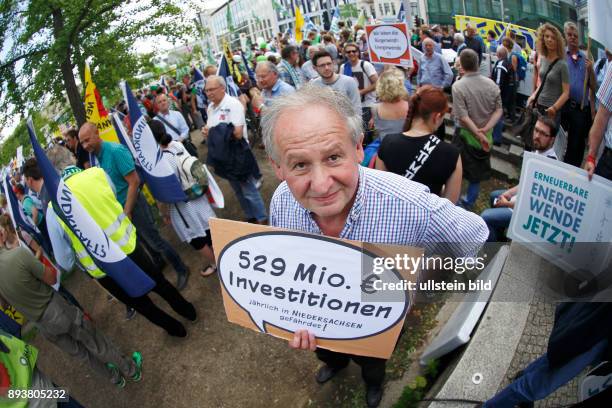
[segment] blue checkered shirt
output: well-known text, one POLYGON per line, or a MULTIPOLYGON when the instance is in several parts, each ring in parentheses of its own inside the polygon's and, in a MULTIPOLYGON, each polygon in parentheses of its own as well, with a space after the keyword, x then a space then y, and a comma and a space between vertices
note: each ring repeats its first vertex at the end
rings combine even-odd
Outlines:
MULTIPOLYGON (((481 217, 456 206, 449 201, 430 193, 426 186, 392 173, 366 168, 360 166, 358 188, 355 200, 347 218, 346 223, 339 237, 363 242, 424 247, 426 254, 437 254, 462 257, 475 256, 481 246, 486 240, 489 234, 487 226, 481 217)), ((277 227, 315 234, 322 234, 310 211, 301 206, 293 196, 286 182, 279 185, 272 198, 270 206, 270 224, 277 227)))

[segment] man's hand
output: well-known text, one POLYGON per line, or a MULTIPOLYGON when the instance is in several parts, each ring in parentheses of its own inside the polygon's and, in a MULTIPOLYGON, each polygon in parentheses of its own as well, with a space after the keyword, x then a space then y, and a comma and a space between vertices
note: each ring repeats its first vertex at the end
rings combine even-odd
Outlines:
POLYGON ((206 140, 208 136, 208 132, 209 130, 208 126, 204 126, 201 130, 202 135, 205 140, 206 140))
POLYGON ((290 348, 306 350, 315 351, 317 347, 316 343, 316 339, 314 335, 305 329, 300 329, 295 332, 293 339, 288 342, 290 348))
POLYGON ((487 137, 486 133, 481 130, 480 129, 476 135, 479 140, 480 143, 482 148, 485 152, 489 152, 490 150, 490 146, 487 137))
POLYGON ((596 165, 595 162, 588 160, 587 160, 584 165, 584 168, 587 172, 589 181, 592 180, 593 175, 595 170, 596 165))
POLYGON ((129 212, 124 209, 124 213, 130 220, 131 222, 132 218, 132 213, 130 210, 129 212))
POLYGON ((499 196, 495 205, 496 208, 501 207, 510 207, 511 203, 503 194, 499 196))
POLYGON ((553 106, 552 106, 545 110, 548 117, 552 119, 555 119, 557 111, 555 107, 553 106))

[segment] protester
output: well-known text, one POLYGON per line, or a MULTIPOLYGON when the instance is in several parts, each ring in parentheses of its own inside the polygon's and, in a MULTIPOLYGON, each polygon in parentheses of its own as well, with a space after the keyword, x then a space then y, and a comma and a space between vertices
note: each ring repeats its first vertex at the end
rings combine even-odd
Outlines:
POLYGON ((17 184, 12 188, 15 195, 21 204, 21 206, 25 214, 30 220, 31 224, 39 228, 44 228, 44 224, 43 220, 44 216, 43 212, 41 211, 42 207, 38 209, 37 204, 34 200, 30 195, 26 193, 25 188, 22 184, 17 184))
POLYGON ((423 41, 424 54, 421 60, 417 76, 417 84, 419 87, 427 84, 442 88, 450 87, 453 79, 453 73, 449 65, 442 56, 443 55, 434 52, 434 41, 428 38, 423 41))
POLYGON ((607 70, 608 70, 612 60, 612 51, 606 48, 605 51, 605 56, 601 58, 595 63, 595 67, 594 69, 596 77, 597 83, 597 89, 601 86, 604 81, 606 74, 607 70))
POLYGON ((517 100, 517 92, 519 84, 517 72, 519 69, 519 57, 516 52, 512 51, 514 43, 508 36, 502 40, 502 46, 506 51, 509 67, 512 71, 512 75, 509 79, 508 84, 508 95, 506 116, 509 120, 511 124, 515 122, 515 115, 517 100))
POLYGON ((0 233, 0 295, 33 324, 46 339, 68 354, 88 363, 95 372, 122 388, 126 385, 126 379, 135 382, 141 381, 142 375, 142 358, 139 352, 134 352, 131 358, 124 356, 105 335, 95 328, 90 320, 86 319, 80 309, 69 303, 50 287, 56 283, 56 276, 51 268, 42 264, 25 247, 6 250, 4 234, 0 233))
POLYGON ((279 71, 275 64, 271 63, 268 61, 258 62, 255 72, 257 84, 262 91, 263 97, 263 101, 258 99, 253 101, 255 107, 260 110, 271 103, 273 99, 286 94, 294 92, 295 88, 283 81, 280 77, 279 71))
POLYGON ((442 31, 442 35, 440 43, 442 49, 451 49, 453 46, 454 37, 449 34, 449 30, 448 26, 443 26, 441 30, 442 31))
MULTIPOLYGON (((158 113, 153 119, 163 123, 169 135, 175 140, 183 143, 191 155, 196 156, 198 155, 197 149, 192 143, 190 139, 190 131, 189 127, 180 113, 169 109, 168 97, 164 94, 161 94, 156 97, 156 104, 158 107, 158 113)), ((192 116, 196 114, 198 110, 191 109, 192 116)), ((190 101, 194 107, 195 109, 195 101, 190 101)), ((195 94, 191 96, 195 98, 195 94)))
MULTIPOLYGON (((167 224, 171 223, 177 235, 182 242, 188 243, 191 247, 200 252, 209 263, 200 270, 201 276, 205 277, 209 276, 216 271, 215 258, 212 249, 212 241, 208 222, 209 218, 214 217, 215 213, 210 205, 205 191, 201 191, 201 195, 188 201, 162 205, 162 216, 167 224)), ((181 179, 181 172, 191 171, 185 169, 184 163, 189 154, 180 143, 172 140, 166 132, 164 127, 158 122, 151 122, 150 127, 155 138, 162 148, 164 156, 171 166, 177 178, 181 179)))
MULTIPOLYGON (((543 399, 568 382, 579 375, 589 366, 594 366, 609 359, 611 354, 610 341, 612 337, 612 304, 604 302, 564 302, 556 306, 552 331, 549 337, 545 353, 516 374, 512 382, 493 397, 480 406, 487 408, 508 407, 532 407, 534 401, 543 399)), ((607 399, 600 399, 598 403, 586 400, 575 406, 603 407, 602 402, 609 402, 609 394, 607 399)), ((589 391, 597 392, 596 388, 589 391)), ((609 375, 609 362, 607 370, 609 375)))
POLYGON ((308 82, 319 77, 319 75, 315 68, 314 68, 312 59, 313 59, 315 53, 320 50, 320 46, 310 46, 308 49, 308 53, 309 59, 301 66, 302 76, 305 80, 305 82, 308 82))
POLYGON ((340 68, 340 73, 355 79, 357 83, 361 97, 361 102, 363 125, 366 130, 364 140, 366 144, 370 142, 372 137, 372 131, 367 128, 371 118, 371 108, 376 101, 376 83, 378 79, 378 75, 373 65, 369 62, 360 59, 360 50, 358 45, 354 43, 345 44, 344 51, 347 60, 340 68))
POLYGON ((466 29, 465 43, 467 48, 471 49, 477 53, 478 57, 478 66, 480 67, 482 60, 483 55, 486 51, 486 47, 485 47, 483 39, 478 34, 476 28, 470 25, 468 25, 466 29))
MULTIPOLYGON (((519 186, 518 185, 506 190, 496 190, 490 193, 490 205, 492 208, 486 209, 481 215, 489 229, 489 242, 497 242, 502 238, 504 230, 509 226, 517 196, 519 186)), ((546 116, 540 116, 535 124, 533 134, 533 141, 535 154, 557 160, 553 147, 558 129, 554 121, 550 118, 546 116)))
POLYGON ((558 29, 550 23, 545 23, 538 28, 537 37, 537 51, 541 58, 539 75, 542 82, 534 94, 530 96, 527 102, 528 107, 534 105, 541 114, 545 114, 554 119, 559 123, 561 111, 564 105, 568 101, 570 91, 568 66, 564 58, 563 39, 558 29), (534 97, 540 92, 536 101, 534 97))
MULTIPOLYGON (((504 111, 507 113, 507 116, 512 116, 510 111, 514 109, 514 105, 512 101, 514 89, 514 71, 508 57, 508 53, 506 48, 502 46, 498 47, 496 52, 497 60, 494 65, 492 70, 491 79, 496 83, 500 90, 500 94, 504 111)), ((500 147, 502 140, 502 133, 504 125, 503 115, 493 129, 493 144, 500 147)))
POLYGON ((345 75, 336 73, 334 69, 334 62, 331 55, 327 51, 318 51, 313 57, 312 61, 320 77, 311 82, 313 85, 321 87, 330 87, 335 91, 345 95, 351 102, 354 108, 358 111, 362 111, 361 102, 361 98, 357 83, 352 78, 345 75))
MULTIPOLYGON (((140 242, 130 218, 125 216, 124 210, 116 197, 107 175, 101 168, 95 167, 82 171, 76 166, 73 158, 66 149, 60 146, 54 146, 47 153, 49 159, 75 197, 91 218, 120 248, 136 265, 156 283, 152 290, 159 295, 181 316, 193 322, 198 318, 195 308, 167 281, 158 265, 154 264, 140 242)), ((171 336, 186 337, 187 333, 184 326, 177 320, 155 305, 146 293, 139 297, 131 297, 95 263, 83 244, 56 214, 52 206, 48 206, 47 212, 50 234, 54 249, 66 246, 72 248, 79 262, 94 279, 119 301, 134 309, 154 324, 164 329, 171 336)), ((72 258, 55 258, 64 270, 71 270, 75 262, 73 254, 72 258)), ((81 141, 86 149, 88 143, 81 141)))
POLYGON ((457 52, 457 55, 459 55, 463 49, 467 47, 465 43, 465 38, 463 34, 461 33, 455 33, 454 36, 454 45, 453 49, 457 52))
POLYGON ((514 47, 510 50, 511 52, 512 53, 516 53, 521 54, 522 52, 522 48, 520 44, 518 43, 515 32, 513 30, 509 30, 508 33, 508 37, 512 40, 513 46, 514 47))
MULTIPOLYGON (((363 158, 361 116, 346 97, 331 90, 308 85, 297 92, 279 99, 270 106, 263 118, 264 143, 277 177, 283 181, 275 192, 270 205, 270 220, 272 226, 345 239, 389 244, 422 246, 437 252, 436 243, 449 242, 474 243, 455 251, 454 256, 473 256, 487 236, 486 225, 477 215, 469 213, 445 200, 429 193, 426 187, 391 173, 366 168, 359 165, 363 158)), ((297 330, 288 345, 293 348, 314 351, 325 364, 316 374, 317 383, 325 383, 348 365, 351 359, 361 366, 362 376, 366 384, 366 401, 369 408, 378 406, 382 397, 386 360, 377 358, 345 354, 318 348, 315 336, 306 330, 297 330)))
POLYGON ((94 124, 86 122, 79 131, 79 139, 85 150, 96 155, 99 164, 109 177, 115 187, 117 200, 123 208, 123 213, 129 218, 136 228, 139 238, 146 243, 155 263, 159 267, 164 264, 163 257, 169 262, 177 273, 177 288, 182 291, 188 283, 189 273, 188 269, 177 252, 166 240, 162 238, 156 225, 149 205, 144 196, 139 190, 140 179, 136 171, 134 158, 127 148, 121 144, 102 141, 94 124))
POLYGON ((479 73, 478 55, 472 49, 465 49, 460 55, 461 66, 465 73, 462 78, 454 83, 452 88, 453 106, 453 114, 460 125, 455 142, 460 147, 464 178, 469 182, 466 196, 461 199, 460 205, 467 209, 471 209, 475 203, 480 189, 480 182, 489 178, 491 173, 490 160, 490 150, 492 142, 492 130, 503 114, 499 87, 492 80, 479 73))
POLYGON ((284 82, 296 89, 300 88, 304 82, 298 65, 299 53, 296 47, 292 45, 290 45, 283 48, 281 52, 281 61, 277 66, 280 77, 284 82))
POLYGON ((489 30, 487 33, 487 40, 489 44, 487 52, 494 55, 497 51, 498 46, 497 35, 494 30, 489 30))
MULTIPOLYGON (((236 175, 237 168, 228 169, 231 173, 225 174, 220 167, 232 166, 232 157, 223 157, 215 170, 218 175, 228 180, 238 199, 239 203, 249 222, 267 224, 267 214, 261 195, 257 188, 254 176, 256 162, 251 152, 248 144, 244 139, 246 130, 245 123, 245 112, 239 101, 226 93, 226 82, 221 76, 210 76, 207 80, 205 91, 210 101, 208 109, 208 122, 202 130, 202 135, 210 140, 214 137, 210 133, 223 132, 229 132, 229 128, 223 128, 221 124, 232 124, 231 135, 219 134, 219 140, 225 150, 231 150, 229 144, 240 144, 241 150, 248 151, 248 156, 251 160, 250 167, 236 175)), ((215 154, 214 143, 209 146, 208 155, 209 159, 215 154)), ((250 164, 242 162, 241 165, 246 166, 250 164)))
POLYGON ((561 114, 561 124, 567 134, 567 147, 563 161, 579 168, 583 160, 586 140, 595 115, 595 107, 596 79, 592 62, 578 47, 579 43, 579 37, 578 30, 575 24, 567 21, 564 26, 564 31, 567 47, 564 55, 569 75, 569 98, 563 106, 561 114))
POLYGON ((78 133, 76 129, 72 128, 65 133, 64 138, 66 145, 75 156, 76 160, 77 160, 76 165, 83 170, 90 167, 90 159, 89 154, 81 145, 78 138, 78 133))
POLYGON ((376 85, 376 91, 379 102, 372 106, 372 121, 378 137, 382 142, 387 135, 401 133, 404 127, 409 108, 408 99, 408 93, 404 85, 404 73, 391 65, 389 69, 384 71, 379 78, 376 85))
POLYGON ((338 49, 335 43, 333 36, 331 34, 327 34, 323 36, 324 44, 324 49, 329 52, 332 57, 332 58, 335 62, 338 58, 338 49))
POLYGON ((584 166, 588 173, 589 179, 591 179, 594 173, 612 181, 612 69, 608 69, 604 80, 597 93, 597 98, 599 106, 594 122, 589 134, 588 154, 584 166), (603 153, 597 162, 596 158, 603 139, 604 143, 603 153))
POLYGON ((444 116, 448 109, 448 100, 442 89, 427 85, 420 88, 410 99, 410 106, 403 133, 390 134, 381 144, 376 162, 376 169, 393 172, 428 187, 431 193, 449 199, 453 204, 458 201, 461 190, 462 168, 459 150, 454 146, 444 142, 435 135, 436 129, 444 124, 444 116))

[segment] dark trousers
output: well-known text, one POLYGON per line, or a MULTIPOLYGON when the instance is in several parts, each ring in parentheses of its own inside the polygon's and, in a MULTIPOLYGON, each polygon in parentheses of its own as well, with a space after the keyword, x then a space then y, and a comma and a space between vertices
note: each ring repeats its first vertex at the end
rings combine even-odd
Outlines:
MULTIPOLYGON (((135 298, 130 297, 117 283, 108 276, 97 280, 101 285, 117 299, 126 305, 133 308, 142 315, 154 324, 166 330, 168 334, 179 337, 183 337, 187 334, 184 326, 177 320, 155 305, 149 297, 149 294, 135 298)), ((138 242, 136 248, 129 256, 145 273, 154 280, 156 284, 152 291, 156 293, 166 300, 175 312, 190 320, 196 319, 196 311, 193 305, 186 300, 175 287, 170 284, 165 278, 163 274, 151 261, 149 257, 138 242)))
POLYGON ((562 111, 561 120, 561 124, 567 133, 567 147, 563 162, 580 168, 583 160, 586 142, 592 122, 590 107, 586 105, 581 111, 580 104, 570 99, 565 105, 562 111))
POLYGON ((386 359, 354 355, 336 352, 325 349, 317 348, 316 353, 318 359, 322 361, 330 367, 334 369, 341 369, 347 366, 351 359, 361 367, 362 377, 367 386, 382 386, 385 375, 386 359))
POLYGON ((594 173, 598 175, 612 181, 612 149, 606 147, 599 160, 594 173))

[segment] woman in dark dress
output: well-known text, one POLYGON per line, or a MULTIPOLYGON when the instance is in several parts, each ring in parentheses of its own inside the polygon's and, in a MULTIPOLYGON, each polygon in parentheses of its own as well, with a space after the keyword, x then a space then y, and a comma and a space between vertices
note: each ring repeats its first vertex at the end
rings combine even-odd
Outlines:
POLYGON ((376 161, 376 169, 390 171, 428 186, 431 192, 447 199, 454 203, 458 201, 461 188, 462 168, 459 150, 454 146, 439 139, 436 135, 436 130, 444 123, 444 116, 448 109, 448 100, 442 89, 427 85, 418 89, 410 99, 410 107, 403 133, 389 135, 382 141, 376 161))

